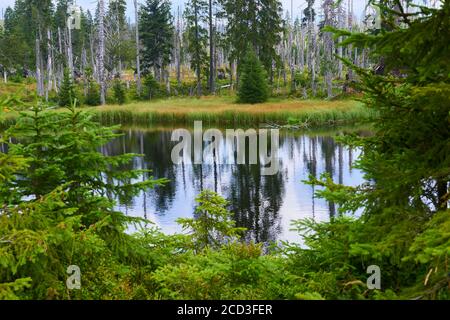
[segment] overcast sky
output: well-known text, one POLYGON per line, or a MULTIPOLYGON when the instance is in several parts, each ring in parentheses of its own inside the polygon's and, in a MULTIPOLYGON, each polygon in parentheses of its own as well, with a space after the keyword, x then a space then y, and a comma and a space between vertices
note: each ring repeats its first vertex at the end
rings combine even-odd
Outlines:
MULTIPOLYGON (((95 8, 97 0, 76 0, 76 3, 82 7, 85 10, 89 9, 92 12, 95 8)), ((354 9, 356 16, 360 17, 363 11, 366 1, 367 0, 353 0, 354 4, 354 9)), ((300 12, 304 7, 306 3, 306 0, 292 0, 294 9, 294 15, 299 15, 300 12)), ((127 4, 127 14, 131 19, 131 21, 134 21, 133 4, 133 0, 126 0, 127 4)), ((14 5, 15 0, 0 0, 0 8, 4 10, 6 7, 14 5)), ((287 10, 291 11, 290 10, 291 4, 291 0, 280 0, 283 4, 285 12, 287 10)), ((174 8, 178 6, 182 6, 188 0, 171 0, 174 8)), ((138 0, 139 4, 145 2, 145 0, 138 0)), ((319 5, 322 1, 320 0, 315 0, 319 5)), ((105 1, 107 4, 108 0, 105 1)), ((345 3, 348 1, 344 1, 345 3)))

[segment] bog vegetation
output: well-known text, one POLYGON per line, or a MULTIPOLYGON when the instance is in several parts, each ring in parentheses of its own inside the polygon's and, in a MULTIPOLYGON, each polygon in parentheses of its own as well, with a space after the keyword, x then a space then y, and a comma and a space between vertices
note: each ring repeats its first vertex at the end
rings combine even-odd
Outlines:
MULTIPOLYGON (((350 33, 346 30, 326 29, 352 47, 370 53, 372 59, 382 60, 382 73, 354 65, 347 58, 342 60, 359 78, 357 85, 364 94, 364 103, 380 115, 373 119, 374 135, 367 137, 347 136, 340 142, 359 147, 364 151, 355 165, 364 171, 367 182, 357 187, 338 185, 327 175, 304 182, 321 186, 317 195, 339 204, 340 213, 328 222, 296 221, 292 226, 303 236, 304 244, 284 243, 265 248, 261 244, 240 242, 241 230, 234 225, 225 200, 210 191, 205 191, 198 196, 196 218, 179 220, 188 233, 169 236, 152 227, 150 222, 128 216, 115 210, 112 198, 127 198, 143 189, 155 188, 167 182, 163 179, 137 182, 142 171, 113 171, 140 155, 105 156, 97 148, 115 137, 114 128, 101 126, 88 111, 76 109, 77 99, 72 97, 64 112, 46 112, 45 102, 36 103, 29 112, 22 112, 16 122, 0 138, 9 151, 0 155, 0 299, 449 299, 450 212, 448 208, 450 167, 450 69, 449 56, 450 2, 446 1, 437 9, 418 7, 414 13, 405 13, 399 0, 394 8, 386 6, 381 4, 385 27, 378 33, 350 33), (66 286, 68 265, 78 265, 82 273, 81 290, 68 290, 66 286), (381 267, 381 290, 367 290, 367 268, 370 264, 381 267), (129 224, 135 224, 136 233, 127 232, 129 224), (359 210, 360 216, 351 215, 359 210)), ((15 107, 21 103, 13 98, 1 98, 1 113, 15 107)), ((261 51, 261 65, 267 66, 267 51, 261 51)), ((121 90, 117 88, 116 98, 120 104, 121 90)), ((164 56, 152 61, 164 61, 164 56)))

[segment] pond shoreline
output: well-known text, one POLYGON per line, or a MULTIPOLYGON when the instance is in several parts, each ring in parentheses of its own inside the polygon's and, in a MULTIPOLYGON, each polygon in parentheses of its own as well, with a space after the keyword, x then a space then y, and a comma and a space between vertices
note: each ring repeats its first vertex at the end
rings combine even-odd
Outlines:
MULTIPOLYGON (((208 97, 197 99, 192 99, 181 98, 156 101, 131 103, 124 105, 110 105, 95 107, 82 107, 93 111, 95 119, 106 125, 129 125, 147 127, 156 125, 179 124, 188 124, 194 121, 202 121, 206 124, 213 125, 257 125, 268 123, 283 125, 287 124, 298 125, 305 128, 344 125, 366 122, 374 118, 377 114, 372 110, 364 107, 362 103, 354 100, 338 100, 332 101, 318 100, 274 99, 266 103, 252 105, 235 103, 230 97, 208 97)), ((0 128, 5 128, 13 124, 18 114, 15 110, 0 115, 0 128)), ((60 108, 48 112, 62 112, 65 108, 60 108)))

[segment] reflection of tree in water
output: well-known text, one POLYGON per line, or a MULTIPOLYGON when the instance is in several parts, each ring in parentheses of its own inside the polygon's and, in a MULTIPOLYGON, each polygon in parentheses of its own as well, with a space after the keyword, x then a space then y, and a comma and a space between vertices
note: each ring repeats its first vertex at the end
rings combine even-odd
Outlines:
MULTIPOLYGON (((211 164, 193 165, 191 181, 197 194, 205 189, 209 189, 218 192, 231 203, 228 208, 234 215, 237 225, 248 229, 247 236, 247 240, 254 240, 260 242, 265 242, 274 241, 280 232, 280 221, 279 212, 284 194, 284 180, 281 172, 273 176, 261 176, 261 169, 259 165, 239 165, 219 164, 215 161, 211 164), (222 182, 223 178, 227 182, 222 182)), ((246 145, 246 156, 248 160, 248 145, 246 145)))
MULTIPOLYGON (((151 203, 157 214, 163 214, 169 212, 173 207, 176 195, 184 190, 192 199, 203 190, 208 189, 218 192, 230 202, 229 210, 233 212, 238 226, 245 227, 250 230, 247 234, 247 240, 254 240, 260 242, 274 241, 281 232, 281 218, 279 213, 282 206, 286 191, 285 183, 292 177, 286 175, 292 171, 285 169, 289 166, 294 166, 294 173, 297 165, 305 167, 308 174, 317 177, 323 171, 328 173, 341 184, 344 178, 344 148, 335 142, 333 137, 298 134, 294 133, 280 134, 280 152, 285 152, 281 156, 281 165, 278 174, 271 176, 262 176, 260 165, 231 165, 223 164, 183 165, 173 165, 171 158, 172 147, 177 143, 171 141, 171 131, 152 131, 148 132, 130 131, 102 148, 103 153, 113 155, 125 153, 145 154, 143 159, 138 158, 130 165, 123 165, 122 170, 139 168, 152 170, 154 178, 167 178, 171 181, 165 186, 149 191, 142 197, 145 215, 147 211, 147 206, 151 203)), ((328 209, 331 217, 336 214, 336 207, 334 203, 328 202, 328 209)), ((315 218, 316 200, 312 195, 312 214, 315 218)), ((348 158, 352 161, 352 151, 349 149, 348 158)), ((311 186, 313 195, 315 186, 311 186)), ((149 178, 147 174, 143 179, 149 178)))
MULTIPOLYGON (((325 164, 325 172, 329 174, 332 178, 334 175, 334 167, 336 147, 337 147, 336 143, 332 137, 319 137, 320 140, 322 156, 323 156, 325 164)), ((336 207, 334 202, 328 201, 328 205, 329 209, 330 217, 334 217, 336 213, 336 207)))
MULTIPOLYGON (((102 152, 111 155, 127 153, 145 154, 144 158, 139 158, 127 165, 124 165, 119 169, 124 170, 132 168, 150 170, 152 171, 143 175, 142 179, 148 179, 150 175, 157 178, 168 178, 170 181, 165 186, 159 187, 155 190, 151 190, 147 191, 143 198, 144 202, 144 210, 146 213, 147 207, 147 199, 150 198, 154 204, 157 213, 163 213, 169 209, 176 194, 176 173, 172 164, 171 157, 172 142, 170 140, 171 132, 167 131, 143 132, 131 131, 102 147, 102 152)), ((121 201, 122 204, 131 205, 128 201, 121 201)))
MULTIPOLYGON (((302 140, 303 142, 303 160, 305 164, 308 174, 316 178, 317 176, 317 141, 316 137, 311 137, 303 136, 302 140), (305 143, 307 139, 309 143, 305 143)), ((312 209, 312 213, 314 219, 315 216, 315 186, 311 185, 312 209)))
MULTIPOLYGON (((318 166, 317 162, 318 154, 318 146, 320 146, 321 155, 324 161, 324 171, 330 175, 333 179, 337 175, 337 182, 341 184, 343 183, 343 170, 344 168, 343 149, 342 145, 336 143, 333 137, 328 137, 312 136, 307 138, 309 141, 309 149, 303 144, 303 161, 305 162, 308 173, 314 177, 318 177, 318 166), (336 154, 338 159, 337 173, 335 164, 336 160, 336 154)), ((334 217, 336 213, 336 203, 328 201, 328 206, 330 217, 334 217)), ((314 196, 315 189, 312 185, 313 203, 313 212, 315 203, 314 196)), ((349 154, 351 156, 351 150, 349 154)))
POLYGON ((148 191, 148 194, 151 198, 155 206, 156 213, 162 214, 170 208, 176 195, 176 169, 173 164, 171 158, 171 152, 173 145, 171 141, 171 131, 163 131, 161 132, 153 132, 145 133, 142 152, 145 156, 146 169, 152 170, 151 175, 158 179, 161 178, 166 178, 170 180, 165 186, 156 188, 158 189, 148 191))
POLYGON ((284 181, 281 173, 270 176, 261 176, 261 168, 257 165, 237 165, 233 171, 228 193, 226 196, 230 203, 230 209, 235 215, 235 219, 238 226, 247 228, 249 231, 247 235, 248 240, 254 240, 257 242, 264 242, 275 241, 280 231, 280 219, 279 212, 284 194, 284 181))

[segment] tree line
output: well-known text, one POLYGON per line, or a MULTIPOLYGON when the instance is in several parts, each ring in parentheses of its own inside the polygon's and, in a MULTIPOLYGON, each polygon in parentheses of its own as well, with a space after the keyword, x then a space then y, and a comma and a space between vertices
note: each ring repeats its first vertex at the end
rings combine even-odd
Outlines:
POLYGON ((70 0, 58 0, 55 5, 51 0, 16 0, 14 7, 6 9, 0 35, 0 62, 4 82, 27 76, 36 78, 38 95, 48 99, 49 93, 60 91, 64 77, 64 69, 68 69, 70 77, 83 85, 85 98, 98 84, 101 103, 105 103, 105 96, 115 78, 135 87, 136 96, 152 97, 151 89, 155 84, 162 85, 167 94, 180 94, 180 85, 190 82, 188 95, 216 93, 221 88, 238 88, 246 53, 252 50, 263 65, 272 88, 278 93, 284 88, 303 97, 322 95, 330 97, 343 80, 352 81, 352 74, 335 55, 345 56, 359 66, 366 67, 370 62, 366 51, 357 48, 336 46, 339 39, 333 39, 325 27, 334 27, 351 31, 373 28, 373 17, 368 6, 364 20, 357 21, 353 9, 353 1, 308 0, 295 17, 293 12, 284 12, 280 0, 189 0, 183 8, 174 8, 169 0, 156 0, 134 1, 134 23, 126 15, 126 0, 98 0, 95 12, 81 10, 78 16, 69 10, 74 3, 70 0), (79 28, 71 28, 72 20, 79 18, 79 28))

